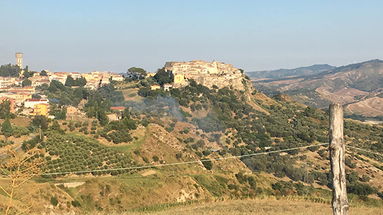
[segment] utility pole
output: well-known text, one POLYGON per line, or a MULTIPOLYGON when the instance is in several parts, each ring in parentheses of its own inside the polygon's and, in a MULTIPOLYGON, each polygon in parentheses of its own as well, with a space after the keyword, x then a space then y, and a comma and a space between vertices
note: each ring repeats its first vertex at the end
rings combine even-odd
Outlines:
POLYGON ((338 104, 331 104, 329 108, 330 112, 330 117, 329 122, 330 126, 329 133, 329 143, 330 159, 332 175, 333 189, 332 187, 333 194, 332 203, 333 215, 347 215, 349 207, 347 196, 346 182, 345 163, 345 145, 343 135, 344 124, 343 117, 343 109, 342 105, 338 104))

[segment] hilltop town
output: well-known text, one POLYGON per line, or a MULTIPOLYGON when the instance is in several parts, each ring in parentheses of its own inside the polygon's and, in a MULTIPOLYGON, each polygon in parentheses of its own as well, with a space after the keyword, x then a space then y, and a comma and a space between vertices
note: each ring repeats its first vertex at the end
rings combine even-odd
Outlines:
MULTIPOLYGON (((20 68, 19 76, 14 77, 10 76, 0 77, 0 101, 9 100, 11 112, 26 116, 35 116, 39 115, 53 117, 55 116, 49 115, 50 108, 49 103, 58 103, 57 99, 50 100, 42 91, 43 86, 49 86, 52 81, 56 81, 66 86, 73 88, 81 87, 91 90, 95 90, 101 87, 106 86, 112 82, 120 82, 124 81, 124 75, 107 72, 96 71, 88 73, 68 72, 50 72, 46 70, 39 72, 29 72, 28 67, 23 68, 22 61, 23 54, 17 52, 16 57, 16 66, 20 68)), ((214 61, 210 62, 197 60, 188 62, 168 62, 164 65, 163 70, 169 73, 172 79, 166 83, 151 83, 150 90, 158 90, 163 89, 168 92, 171 88, 178 88, 187 86, 190 80, 194 80, 197 83, 205 86, 209 88, 219 88, 230 87, 237 90, 244 90, 245 86, 243 82, 245 77, 242 71, 229 64, 214 61)), ((68 106, 67 111, 68 115, 79 113, 78 107, 68 106)), ((144 77, 154 77, 157 73, 146 73, 144 77)), ((123 107, 112 107, 112 110, 120 109, 123 107)), ((117 118, 113 116, 109 119, 117 118)))
POLYGON ((188 84, 188 79, 193 79, 199 84, 203 85, 209 88, 213 88, 214 85, 218 88, 231 87, 238 90, 244 90, 243 78, 245 77, 242 70, 236 68, 232 65, 214 61, 213 62, 209 62, 198 60, 187 62, 167 62, 164 67, 165 71, 171 71, 174 76, 174 87, 182 87, 188 84))

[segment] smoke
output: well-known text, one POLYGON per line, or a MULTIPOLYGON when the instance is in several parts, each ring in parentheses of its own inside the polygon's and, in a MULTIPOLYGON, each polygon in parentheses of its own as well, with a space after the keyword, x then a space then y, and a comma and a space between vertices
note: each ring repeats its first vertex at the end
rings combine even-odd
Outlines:
POLYGON ((173 118, 177 120, 178 121, 184 121, 185 117, 182 110, 181 109, 179 104, 177 100, 172 97, 168 96, 163 96, 159 95, 156 97, 146 97, 140 102, 128 102, 126 103, 126 107, 128 107, 132 113, 142 114, 161 117, 168 116, 173 118))

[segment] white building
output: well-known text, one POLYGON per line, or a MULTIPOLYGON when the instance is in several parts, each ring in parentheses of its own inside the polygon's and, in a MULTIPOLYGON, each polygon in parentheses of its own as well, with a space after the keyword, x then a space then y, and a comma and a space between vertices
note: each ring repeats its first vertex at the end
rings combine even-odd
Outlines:
POLYGON ((24 106, 26 108, 35 108, 33 107, 37 104, 49 104, 49 101, 46 99, 27 99, 26 101, 25 99, 24 106))

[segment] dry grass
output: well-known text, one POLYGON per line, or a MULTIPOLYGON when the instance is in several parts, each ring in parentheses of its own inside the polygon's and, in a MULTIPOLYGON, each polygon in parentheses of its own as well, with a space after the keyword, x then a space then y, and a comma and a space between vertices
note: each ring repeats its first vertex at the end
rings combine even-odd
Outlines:
MULTIPOLYGON (((156 212, 128 213, 125 214, 140 215, 146 214, 155 215, 220 215, 224 214, 237 215, 311 215, 323 215, 332 214, 330 205, 303 201, 275 200, 233 200, 235 201, 230 201, 214 203, 208 203, 192 205, 188 206, 171 208, 167 210, 156 212)), ((383 208, 351 208, 349 215, 383 215, 383 208)))

